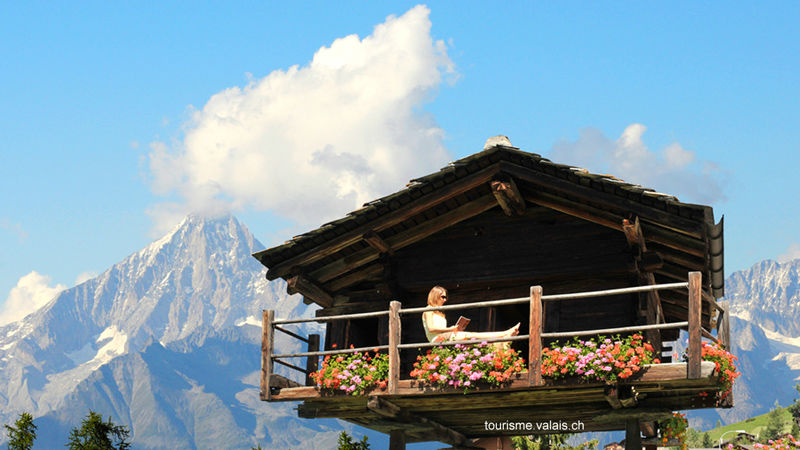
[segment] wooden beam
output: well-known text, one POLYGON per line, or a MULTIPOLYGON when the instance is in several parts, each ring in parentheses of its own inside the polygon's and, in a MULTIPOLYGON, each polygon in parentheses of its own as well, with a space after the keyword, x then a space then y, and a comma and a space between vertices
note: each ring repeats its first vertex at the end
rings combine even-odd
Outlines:
POLYGON ((525 213, 525 201, 512 177, 507 181, 491 181, 491 190, 497 201, 507 216, 521 215, 525 213))
POLYGON ((643 217, 673 231, 698 239, 704 239, 704 222, 689 219, 611 193, 605 193, 582 185, 577 183, 511 163, 507 161, 500 161, 498 164, 501 172, 544 189, 558 191, 591 203, 598 204, 605 208, 610 207, 626 213, 632 213, 643 217))
POLYGON ((329 307, 333 305, 333 297, 326 291, 310 280, 300 275, 297 275, 287 280, 287 293, 291 295, 298 293, 302 293, 306 297, 310 298, 316 303, 323 307, 329 307))
POLYGON ((392 250, 391 246, 385 241, 375 231, 371 230, 363 235, 363 239, 373 248, 377 251, 382 254, 391 254, 392 250))
MULTIPOLYGON (((601 209, 548 194, 540 191, 533 193, 525 193, 524 197, 527 201, 576 217, 622 232, 621 223, 624 217, 601 209)), ((648 239, 652 242, 695 256, 705 258, 704 242, 660 227, 657 223, 652 225, 641 225, 646 228, 648 239)))
POLYGON ((392 430, 390 433, 390 437, 389 450, 406 450, 406 437, 405 433, 401 430, 392 430))
POLYGON ((626 450, 641 450, 642 448, 641 432, 638 418, 632 418, 625 421, 626 425, 626 433, 625 446, 626 450))
POLYGON ((529 325, 529 353, 528 382, 529 386, 538 386, 542 384, 541 367, 542 341, 541 336, 543 327, 542 320, 543 315, 542 306, 542 286, 532 286, 530 290, 529 325))
POLYGON ((388 390, 389 394, 396 394, 400 377, 400 358, 398 346, 401 342, 401 322, 399 312, 401 308, 401 302, 397 301, 390 302, 389 323, 389 362, 388 385, 388 390))
POLYGON ((262 310, 262 336, 261 359, 261 383, 260 396, 262 400, 271 401, 270 385, 270 381, 273 370, 273 363, 271 358, 274 342, 274 331, 271 324, 274 320, 274 310, 262 310))
MULTIPOLYGON (((395 251, 419 241, 441 230, 486 211, 497 205, 496 201, 493 196, 486 195, 447 212, 437 217, 412 228, 385 239, 388 244, 395 251)), ((345 257, 339 258, 327 265, 317 269, 311 273, 311 277, 324 283, 379 258, 380 254, 370 246, 345 257)))
POLYGON ((701 346, 701 296, 702 280, 700 272, 689 272, 689 302, 688 319, 689 325, 688 330, 689 338, 688 349, 687 378, 692 379, 700 378, 701 346))
POLYGON ((383 274, 383 266, 379 264, 371 264, 365 267, 341 277, 335 279, 327 283, 326 286, 330 292, 338 292, 350 286, 361 282, 365 280, 376 278, 383 274))
POLYGON ((418 423, 427 428, 431 428, 436 440, 450 444, 468 447, 472 447, 472 441, 459 432, 424 417, 410 413, 406 410, 385 399, 375 396, 371 396, 367 403, 367 408, 372 411, 382 416, 396 420, 399 423, 418 423))
POLYGON ((335 253, 363 238, 363 234, 369 231, 380 232, 450 199, 482 185, 492 179, 499 169, 495 164, 476 173, 448 184, 396 210, 375 219, 362 226, 329 240, 323 244, 312 248, 271 267, 267 273, 267 279, 272 280, 289 274, 294 267, 312 263, 335 253))
POLYGON ((718 335, 721 343, 725 348, 726 350, 731 351, 730 324, 729 320, 730 314, 726 307, 720 310, 720 318, 717 323, 718 323, 718 335))
MULTIPOLYGON (((643 255, 647 254, 647 250, 646 241, 642 231, 638 217, 635 217, 633 221, 626 219, 622 220, 622 228, 629 246, 637 253, 637 264, 643 260, 643 255)), ((661 299, 658 291, 650 291, 645 294, 647 301, 647 309, 646 314, 647 324, 655 324, 664 322, 664 314, 661 299)), ((646 333, 647 339, 654 348, 657 354, 661 354, 661 332, 658 330, 648 330, 646 333)), ((649 285, 656 285, 655 278, 651 271, 638 272, 638 276, 640 284, 649 285)), ((662 260, 660 265, 664 265, 662 260)))

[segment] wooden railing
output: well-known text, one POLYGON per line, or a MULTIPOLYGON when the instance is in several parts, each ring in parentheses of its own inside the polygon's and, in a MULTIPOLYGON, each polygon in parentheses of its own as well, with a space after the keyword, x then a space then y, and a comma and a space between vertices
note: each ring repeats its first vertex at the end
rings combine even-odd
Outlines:
POLYGON ((437 342, 401 343, 401 315, 419 314, 428 311, 455 310, 529 303, 529 334, 480 340, 487 343, 528 340, 528 382, 530 386, 542 386, 541 367, 542 341, 548 338, 564 338, 589 335, 623 333, 679 328, 687 329, 689 335, 687 373, 687 379, 700 378, 701 341, 704 337, 728 348, 730 343, 728 311, 708 297, 712 316, 716 308, 720 313, 716 322, 717 338, 701 326, 702 303, 702 280, 700 272, 689 272, 688 282, 662 284, 566 294, 543 295, 541 286, 531 286, 529 297, 507 299, 434 307, 419 307, 403 309, 400 301, 391 301, 389 310, 303 319, 274 319, 274 310, 263 311, 263 320, 261 396, 262 400, 270 400, 270 382, 273 375, 273 363, 278 363, 305 374, 306 384, 310 384, 309 374, 317 370, 318 361, 321 356, 380 350, 389 350, 389 375, 387 391, 390 395, 396 393, 400 377, 400 350, 473 343, 476 340, 437 342), (688 321, 589 330, 543 333, 543 301, 558 301, 683 288, 688 289, 688 321), (307 339, 279 325, 309 322, 324 322, 381 317, 389 315, 388 345, 319 351, 319 335, 311 335, 307 339), (274 329, 308 343, 308 351, 298 353, 274 354, 274 329), (285 362, 280 359, 306 357, 306 369, 285 362))

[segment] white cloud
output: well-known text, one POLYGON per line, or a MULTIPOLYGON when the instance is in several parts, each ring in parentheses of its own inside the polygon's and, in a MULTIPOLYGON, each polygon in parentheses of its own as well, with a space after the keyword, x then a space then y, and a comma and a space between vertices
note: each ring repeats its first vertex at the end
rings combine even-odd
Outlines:
POLYGON ((446 75, 454 72, 444 42, 431 39, 429 9, 418 5, 400 17, 390 16, 363 40, 354 34, 334 41, 330 46, 319 49, 307 66, 276 70, 265 77, 251 80, 244 88, 233 87, 214 94, 202 108, 193 112, 182 142, 172 145, 154 141, 149 157, 152 190, 161 195, 177 195, 177 200, 163 203, 149 210, 161 231, 177 222, 189 210, 213 214, 232 209, 252 208, 271 211, 302 224, 315 224, 340 216, 367 201, 402 188, 409 178, 437 169, 451 159, 442 142, 444 135, 431 116, 421 112, 421 106, 430 99, 446 75))
POLYGON ((777 260, 782 263, 785 263, 796 259, 800 259, 800 244, 796 243, 792 243, 789 247, 785 253, 777 257, 777 260))
POLYGON ((694 152, 686 149, 679 143, 673 143, 658 152, 649 149, 642 138, 646 130, 644 125, 635 123, 626 127, 616 142, 608 138, 599 130, 591 128, 580 130, 579 138, 575 141, 562 141, 555 144, 549 157, 555 162, 583 167, 595 173, 607 173, 630 182, 680 197, 682 200, 707 204, 725 200, 722 186, 721 171, 715 162, 698 160, 694 152))
POLYGON ((0 309, 0 325, 10 323, 21 319, 40 308, 52 299, 59 293, 64 290, 66 286, 59 284, 53 287, 48 286, 51 281, 50 277, 42 275, 35 271, 33 271, 18 280, 16 286, 11 289, 5 302, 0 309))
POLYGON ((76 277, 75 284, 77 285, 81 284, 89 280, 94 278, 98 275, 96 272, 90 271, 85 271, 81 273, 76 277))

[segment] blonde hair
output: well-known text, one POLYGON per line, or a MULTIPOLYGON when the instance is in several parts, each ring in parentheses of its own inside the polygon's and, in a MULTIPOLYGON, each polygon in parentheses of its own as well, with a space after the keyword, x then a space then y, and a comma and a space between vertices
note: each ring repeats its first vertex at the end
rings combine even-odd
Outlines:
MULTIPOLYGON (((428 307, 432 307, 441 306, 441 304, 437 304, 437 300, 441 299, 441 295, 446 294, 447 290, 442 287, 437 285, 432 288, 429 292, 427 300, 428 307)), ((444 313, 441 311, 433 311, 433 313, 439 315, 444 316, 444 313)))

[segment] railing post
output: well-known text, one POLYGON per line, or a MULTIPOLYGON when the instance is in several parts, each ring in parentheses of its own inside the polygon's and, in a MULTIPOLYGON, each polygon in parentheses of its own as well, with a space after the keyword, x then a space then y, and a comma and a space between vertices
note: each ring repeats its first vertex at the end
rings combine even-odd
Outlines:
POLYGON ((396 394, 399 381, 400 363, 399 349, 398 346, 401 342, 401 325, 400 316, 401 302, 397 301, 391 301, 389 313, 389 353, 388 394, 396 394))
POLYGON ((720 343, 724 346, 727 351, 731 352, 730 331, 729 313, 727 305, 722 309, 718 324, 718 336, 720 343))
POLYGON ((687 378, 692 379, 700 378, 701 348, 701 321, 702 305, 701 301, 702 277, 701 272, 690 272, 688 283, 688 297, 689 301, 688 308, 688 330, 689 336, 688 353, 687 378))
POLYGON ((534 286, 530 288, 529 346, 529 366, 528 381, 530 386, 538 386, 542 384, 541 368, 542 348, 541 334, 542 332, 542 286, 534 286))
POLYGON ((274 330, 273 326, 274 316, 274 310, 262 310, 262 345, 261 352, 262 356, 261 363, 261 389, 260 396, 262 400, 268 401, 271 399, 270 386, 270 382, 273 369, 273 362, 272 358, 274 341, 274 330))
MULTIPOLYGON (((314 382, 310 375, 318 370, 319 356, 308 356, 306 362, 306 385, 310 386, 314 385, 314 382)), ((308 337, 308 352, 315 352, 319 350, 320 342, 320 334, 310 334, 308 337)))

